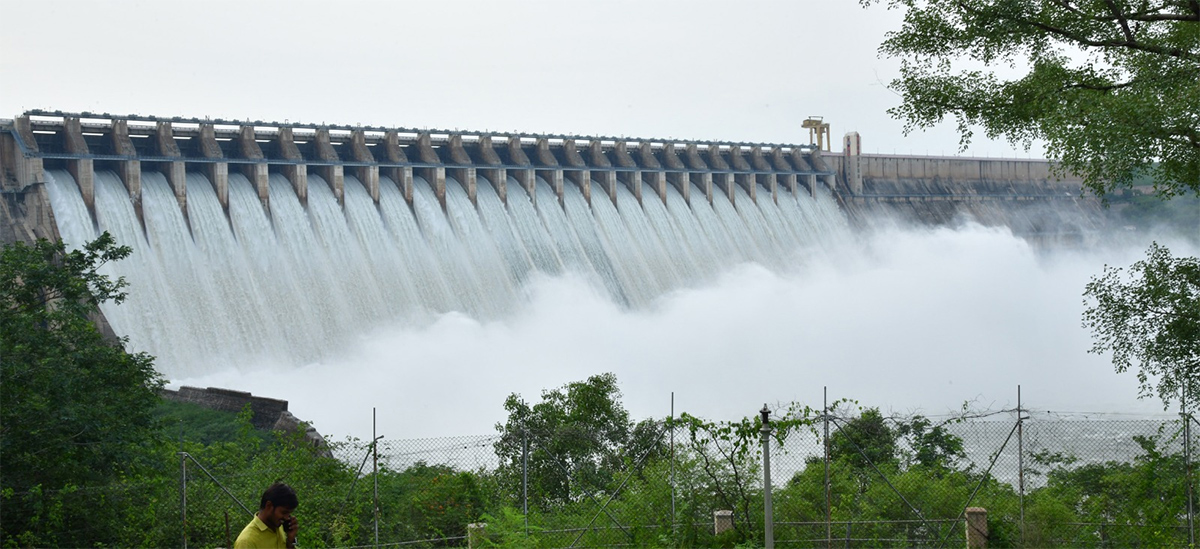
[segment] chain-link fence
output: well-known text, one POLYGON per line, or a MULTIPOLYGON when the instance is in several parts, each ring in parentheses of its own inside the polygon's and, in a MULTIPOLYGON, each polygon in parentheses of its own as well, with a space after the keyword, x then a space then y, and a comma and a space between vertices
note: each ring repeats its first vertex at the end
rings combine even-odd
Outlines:
POLYGON ((1008 412, 975 419, 955 418, 938 423, 922 417, 885 418, 871 411, 849 417, 835 412, 815 418, 820 428, 790 434, 784 441, 771 438, 773 542, 791 547, 946 547, 967 544, 969 517, 982 521, 973 527, 979 544, 994 547, 1142 547, 1185 546, 1191 543, 1195 484, 1191 469, 1190 430, 1184 420, 1069 419, 1050 413, 1008 412))
POLYGON ((159 512, 175 510, 180 542, 194 546, 228 546, 248 520, 263 487, 279 479, 292 485, 300 495, 301 546, 355 547, 706 547, 748 546, 827 547, 1101 547, 1185 546, 1191 543, 1195 486, 1191 463, 1195 424, 1172 418, 1127 420, 1015 411, 952 418, 888 417, 874 410, 834 409, 774 412, 766 435, 758 416, 735 422, 710 422, 688 416, 642 423, 618 441, 587 429, 519 430, 488 436, 409 440, 348 441, 322 449, 291 447, 252 455, 208 449, 206 455, 176 454, 176 501, 166 501, 159 489, 159 512))

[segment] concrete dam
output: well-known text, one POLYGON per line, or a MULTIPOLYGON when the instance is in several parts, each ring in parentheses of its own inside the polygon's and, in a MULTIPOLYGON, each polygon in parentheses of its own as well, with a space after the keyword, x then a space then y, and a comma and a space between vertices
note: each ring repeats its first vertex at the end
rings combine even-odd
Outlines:
POLYGON ((30 111, 0 125, 0 163, 3 169, 0 234, 6 242, 56 237, 78 246, 107 230, 135 253, 107 270, 130 281, 130 298, 119 307, 104 307, 106 321, 136 349, 152 353, 168 377, 193 375, 219 364, 256 363, 301 364, 335 351, 356 334, 387 324, 419 325, 451 312, 483 320, 503 318, 523 302, 528 281, 547 276, 580 276, 623 307, 645 307, 667 293, 704 284, 736 264, 753 263, 780 270, 854 238, 855 229, 885 219, 942 225, 966 219, 1003 227, 1034 241, 1073 242, 1104 226, 1099 201, 1082 196, 1078 179, 1059 179, 1046 161, 864 155, 848 140, 845 154, 832 154, 810 145, 469 132, 30 111))

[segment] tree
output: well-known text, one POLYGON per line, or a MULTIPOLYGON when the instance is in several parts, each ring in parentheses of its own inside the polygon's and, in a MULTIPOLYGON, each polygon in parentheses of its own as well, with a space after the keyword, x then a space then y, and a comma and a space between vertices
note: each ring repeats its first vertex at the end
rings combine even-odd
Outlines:
MULTIPOLYGON (((1012 488, 986 475, 975 474, 966 458, 962 439, 950 432, 947 426, 958 418, 935 424, 924 416, 886 417, 876 408, 865 408, 857 417, 833 420, 838 429, 828 438, 831 461, 827 468, 821 456, 809 456, 803 469, 795 473, 779 494, 775 509, 784 511, 794 522, 823 523, 827 516, 836 523, 845 521, 846 537, 861 540, 912 546, 944 543, 948 531, 945 520, 957 517, 967 501, 987 507, 991 517, 1005 517, 1008 506, 1001 503, 1012 492, 1012 488), (970 498, 977 491, 978 500, 970 498)), ((1005 527, 993 527, 991 542, 1004 547, 1010 534, 1005 527)), ((817 535, 824 537, 831 532, 822 527, 817 535)))
POLYGON ((897 462, 897 449, 898 433, 888 423, 877 408, 869 408, 862 411, 861 415, 843 424, 830 438, 830 454, 833 460, 844 459, 856 469, 870 470, 872 466, 879 467, 897 462))
MULTIPOLYGON (((890 33, 879 50, 886 55, 903 57, 901 75, 890 84, 903 97, 903 104, 888 111, 906 122, 906 131, 931 126, 952 115, 956 119, 964 147, 972 137, 972 126, 981 126, 990 138, 1006 137, 1011 143, 1029 145, 1035 140, 1045 140, 1049 157, 1060 159, 1064 168, 1084 178, 1085 186, 1100 195, 1130 186, 1135 177, 1149 175, 1161 197, 1200 192, 1200 50, 1200 3, 1195 0, 964 0, 950 3, 930 0, 887 0, 888 7, 906 9, 902 29, 890 33), (1022 76, 1008 80, 989 68, 1004 64, 1022 76)), ((883 0, 860 0, 866 6, 883 0)))
POLYGON ((1168 250, 1154 242, 1148 250, 1146 259, 1134 263, 1127 272, 1122 268, 1106 266, 1102 276, 1092 278, 1085 290, 1084 326, 1091 329, 1094 341, 1092 353, 1111 352, 1113 365, 1119 374, 1137 365, 1141 398, 1156 394, 1167 407, 1175 398, 1192 410, 1200 403, 1200 274, 1200 260, 1188 257, 1173 258, 1168 250))
POLYGON ((844 423, 830 438, 830 457, 835 460, 843 460, 856 470, 866 472, 874 468, 920 466, 933 469, 949 469, 965 456, 962 439, 948 431, 945 423, 936 425, 923 415, 914 415, 909 419, 884 417, 878 408, 866 408, 859 416, 844 423))
MULTIPOLYGON (((615 375, 607 373, 589 377, 586 381, 569 383, 561 388, 542 392, 542 401, 531 406, 515 393, 506 398, 504 406, 509 415, 506 423, 495 425, 502 436, 495 446, 504 474, 515 481, 513 495, 521 496, 520 483, 525 444, 528 448, 528 472, 530 500, 544 507, 561 504, 605 488, 622 466, 635 430, 628 413, 620 402, 620 393, 615 375)), ((646 439, 644 426, 638 439, 646 439)))
POLYGON ((103 264, 129 256, 131 249, 117 244, 107 232, 79 250, 67 251, 63 243, 40 240, 32 246, 20 243, 5 246, 0 256, 0 439, 0 458, 3 462, 3 532, 5 537, 25 545, 78 546, 104 540, 104 534, 90 529, 96 515, 113 509, 65 507, 51 519, 39 516, 56 493, 109 483, 136 465, 146 443, 155 440, 158 433, 153 415, 162 381, 147 354, 125 352, 123 340, 107 341, 88 318, 103 301, 122 302, 125 283, 98 273, 103 264))
POLYGON ((900 423, 897 427, 897 432, 900 437, 908 439, 911 450, 910 460, 914 464, 929 468, 937 468, 944 469, 952 467, 966 455, 962 439, 948 431, 945 424, 934 425, 930 420, 920 415, 916 415, 910 421, 900 423))
POLYGON ((1188 545, 1188 528, 1184 514, 1189 506, 1188 498, 1195 498, 1188 489, 1188 460, 1182 451, 1179 431, 1164 424, 1155 435, 1133 435, 1132 439, 1142 451, 1129 461, 1083 461, 1074 456, 1039 451, 1032 455, 1034 463, 1045 468, 1045 484, 1035 489, 1027 496, 1025 538, 1026 546, 1042 546, 1179 547, 1188 545), (1070 524, 1108 525, 1107 528, 1070 528, 1070 524))
POLYGON ((404 518, 387 529, 392 539, 407 539, 464 538, 467 534, 467 525, 478 521, 482 513, 487 510, 489 502, 480 475, 474 472, 457 470, 447 465, 429 464, 424 461, 419 461, 400 471, 385 470, 379 480, 382 505, 381 515, 404 518))

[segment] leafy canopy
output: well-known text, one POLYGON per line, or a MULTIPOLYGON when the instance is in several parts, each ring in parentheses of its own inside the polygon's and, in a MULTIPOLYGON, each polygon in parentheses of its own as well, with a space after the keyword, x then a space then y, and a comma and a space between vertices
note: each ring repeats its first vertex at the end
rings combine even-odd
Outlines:
POLYGON ((565 503, 581 490, 596 490, 604 485, 621 463, 619 451, 629 438, 632 426, 629 415, 620 402, 620 393, 614 374, 606 373, 590 377, 586 381, 569 383, 561 388, 543 391, 541 402, 531 405, 514 393, 506 399, 504 406, 509 415, 505 424, 495 426, 502 436, 496 444, 496 452, 503 462, 502 467, 513 472, 514 479, 520 479, 523 456, 527 444, 531 499, 542 505, 565 503))
MULTIPOLYGON (((116 245, 107 233, 78 250, 67 251, 63 243, 40 240, 31 246, 21 243, 6 245, 0 253, 0 419, 0 458, 3 462, 4 534, 13 535, 35 529, 41 491, 105 484, 132 470, 144 455, 143 446, 156 440, 157 425, 153 415, 162 381, 147 354, 127 354, 121 341, 106 340, 89 318, 103 301, 121 302, 125 281, 110 279, 98 271, 103 264, 129 256, 130 248, 116 245)), ((41 543, 71 546, 87 540, 67 538, 37 540, 41 543)), ((72 510, 97 516, 100 510, 72 510)))
POLYGON ((650 419, 635 425, 620 400, 621 394, 614 374, 606 373, 589 377, 586 381, 572 382, 560 388, 543 391, 541 402, 531 405, 514 393, 503 403, 509 417, 505 423, 495 425, 501 436, 494 449, 501 460, 501 471, 509 480, 510 495, 519 496, 523 462, 527 460, 530 502, 545 508, 559 506, 605 489, 625 466, 626 460, 657 451, 661 443, 661 430, 650 419))
POLYGON ((865 470, 884 467, 910 467, 914 465, 934 469, 949 469, 965 456, 962 439, 949 432, 945 423, 935 424, 924 416, 916 415, 907 419, 885 417, 878 408, 865 408, 859 416, 846 421, 836 420, 837 429, 830 438, 830 457, 835 460, 843 460, 855 470, 865 470))
POLYGON ((1166 248, 1155 243, 1148 249, 1146 259, 1134 263, 1128 270, 1106 266, 1103 275, 1094 278, 1086 285, 1083 326, 1092 330, 1094 343, 1091 353, 1112 353, 1112 361, 1117 372, 1125 372, 1136 365, 1142 398, 1156 393, 1166 406, 1176 398, 1193 410, 1200 401, 1200 272, 1200 261, 1192 257, 1174 258, 1166 248))
MULTIPOLYGON (((989 138, 1006 137, 1010 142, 1028 147, 1035 140, 1045 140, 1049 157, 1060 159, 1064 168, 1084 178, 1084 185, 1100 195, 1131 185, 1135 177, 1146 174, 1154 180, 1156 192, 1165 197, 1200 192, 1200 49, 1200 3, 1193 0, 963 0, 949 3, 933 0, 886 0, 888 7, 906 10, 902 28, 889 34, 879 51, 902 59, 901 75, 890 84, 902 97, 903 103, 888 112, 906 121, 906 131, 933 126, 951 115, 956 120, 964 148, 973 135, 971 127, 982 127, 989 138)), ((860 0, 864 6, 885 0, 860 0)))
POLYGON ((896 462, 897 458, 897 432, 889 424, 877 408, 868 408, 859 416, 842 425, 830 438, 830 454, 833 459, 845 459, 857 469, 866 469, 896 462))

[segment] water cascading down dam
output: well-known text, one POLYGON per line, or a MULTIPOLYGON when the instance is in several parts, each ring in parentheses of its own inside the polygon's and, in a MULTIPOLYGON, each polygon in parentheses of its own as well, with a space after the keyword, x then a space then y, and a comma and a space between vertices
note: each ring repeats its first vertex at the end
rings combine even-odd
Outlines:
POLYGON ((0 159, 3 165, 3 240, 60 239, 78 247, 106 230, 135 253, 106 270, 131 282, 128 301, 102 310, 114 333, 129 337, 131 348, 156 355, 159 369, 174 379, 236 364, 303 364, 339 350, 358 335, 396 325, 420 325, 451 311, 482 320, 500 319, 520 307, 528 281, 539 276, 580 276, 623 307, 645 307, 667 292, 703 284, 738 264, 754 262, 779 271, 848 239, 855 227, 881 214, 940 224, 964 215, 1036 238, 1077 235, 1098 219, 1096 201, 1081 197, 1078 181, 1055 179, 1047 161, 863 156, 849 142, 844 155, 828 155, 812 145, 712 142, 557 135, 507 134, 62 113, 31 111, 0 126, 0 159))

